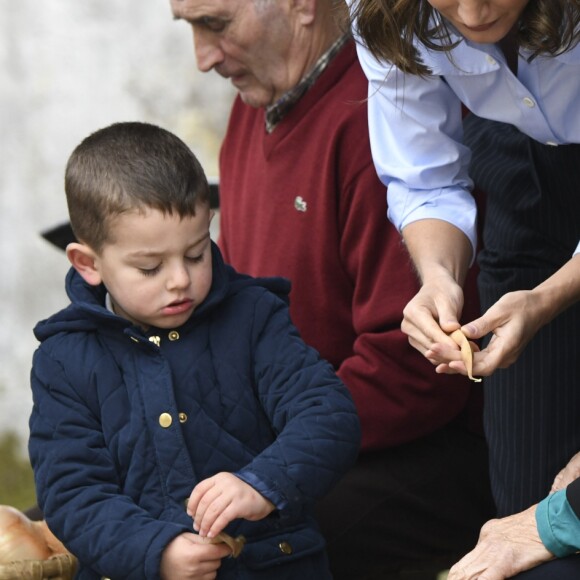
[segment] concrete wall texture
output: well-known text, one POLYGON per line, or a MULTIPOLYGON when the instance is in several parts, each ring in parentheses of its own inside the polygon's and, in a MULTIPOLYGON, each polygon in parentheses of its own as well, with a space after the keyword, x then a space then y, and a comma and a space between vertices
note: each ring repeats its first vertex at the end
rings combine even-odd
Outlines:
POLYGON ((65 255, 43 239, 39 233, 67 220, 63 186, 64 167, 71 150, 89 133, 112 122, 136 120, 158 124, 174 132, 186 142, 199 157, 209 176, 217 176, 217 156, 234 92, 229 84, 214 73, 202 74, 196 70, 191 31, 185 22, 173 22, 168 0, 82 0, 17 1, 0 0, 0 261, 2 268, 0 279, 0 432, 11 431, 18 433, 25 444, 31 403, 29 378, 31 356, 37 344, 32 332, 34 324, 66 304, 63 282, 68 266, 65 255))

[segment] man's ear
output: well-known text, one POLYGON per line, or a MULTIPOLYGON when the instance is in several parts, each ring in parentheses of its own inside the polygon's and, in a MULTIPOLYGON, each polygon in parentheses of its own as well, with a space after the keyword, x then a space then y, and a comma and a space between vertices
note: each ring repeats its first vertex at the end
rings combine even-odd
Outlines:
POLYGON ((102 280, 100 273, 96 266, 96 262, 97 256, 91 248, 85 244, 74 242, 67 245, 66 250, 67 257, 72 265, 88 284, 95 286, 101 284, 102 280))
POLYGON ((317 0, 290 0, 293 8, 299 17, 300 21, 303 25, 310 25, 315 20, 316 14, 316 4, 317 0))

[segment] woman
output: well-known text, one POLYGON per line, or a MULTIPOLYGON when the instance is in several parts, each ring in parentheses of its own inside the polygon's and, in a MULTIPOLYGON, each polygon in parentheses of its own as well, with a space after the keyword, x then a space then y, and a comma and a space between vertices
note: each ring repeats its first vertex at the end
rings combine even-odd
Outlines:
POLYGON ((359 57, 369 81, 369 125, 375 166, 388 191, 389 217, 401 231, 423 286, 406 308, 403 327, 411 343, 441 371, 466 373, 458 348, 447 334, 459 327, 463 301, 461 286, 476 249, 476 207, 470 192, 474 180, 487 195, 479 284, 484 315, 461 326, 471 341, 485 337, 484 348, 474 355, 473 374, 485 377, 485 424, 490 450, 491 479, 500 516, 518 512, 546 497, 557 471, 580 447, 580 389, 576 388, 580 365, 580 304, 580 16, 580 0, 349 0, 354 32, 359 40, 359 57), (462 123, 462 104, 475 114, 462 123))

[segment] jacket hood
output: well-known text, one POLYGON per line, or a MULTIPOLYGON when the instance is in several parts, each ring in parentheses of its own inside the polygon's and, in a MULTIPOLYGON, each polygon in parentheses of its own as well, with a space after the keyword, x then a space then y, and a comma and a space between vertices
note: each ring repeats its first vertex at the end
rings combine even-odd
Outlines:
MULTIPOLYGON (((104 324, 110 328, 117 328, 122 331, 129 328, 135 328, 131 322, 107 310, 105 303, 107 291, 104 285, 90 286, 73 267, 67 274, 65 281, 66 292, 71 301, 70 305, 48 318, 39 322, 33 330, 37 340, 42 341, 60 332, 76 332, 81 331, 90 332, 102 328, 104 324)), ((279 277, 256 278, 238 273, 230 266, 224 263, 221 253, 216 244, 212 241, 212 260, 213 276, 212 285, 206 298, 185 324, 191 324, 210 313, 229 297, 251 287, 265 288, 287 303, 289 302, 290 282, 286 279, 279 277)))

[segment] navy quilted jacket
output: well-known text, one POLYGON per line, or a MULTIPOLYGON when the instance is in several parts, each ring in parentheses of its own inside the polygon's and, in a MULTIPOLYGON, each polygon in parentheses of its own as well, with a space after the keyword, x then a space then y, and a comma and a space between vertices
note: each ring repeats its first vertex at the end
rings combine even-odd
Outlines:
POLYGON ((289 319, 287 304, 289 283, 281 278, 255 279, 237 274, 222 262, 218 249, 213 247, 214 274, 211 292, 184 326, 171 330, 151 329, 146 333, 105 309, 105 287, 91 287, 72 269, 66 279, 71 305, 36 326, 35 333, 41 344, 35 353, 31 378, 34 404, 30 422, 29 452, 35 474, 38 500, 52 530, 82 562, 78 578, 158 578, 162 550, 178 534, 192 531, 192 521, 185 512, 184 501, 198 482, 221 471, 233 472, 274 503, 278 510, 260 522, 234 521, 224 530, 233 535, 243 534, 248 541, 239 559, 224 558, 218 575, 219 579, 325 577, 322 572, 313 572, 308 562, 324 560, 324 543, 311 514, 312 503, 329 489, 355 461, 360 437, 359 424, 352 398, 329 364, 303 342, 289 319))

